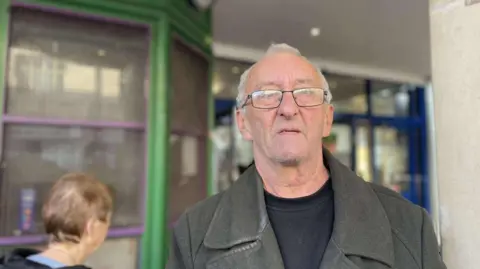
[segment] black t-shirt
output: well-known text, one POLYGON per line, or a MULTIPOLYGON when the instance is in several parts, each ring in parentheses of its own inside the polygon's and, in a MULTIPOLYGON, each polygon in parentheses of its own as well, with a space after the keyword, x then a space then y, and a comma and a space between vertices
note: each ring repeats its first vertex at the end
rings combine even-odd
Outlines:
POLYGON ((312 195, 300 198, 288 199, 277 197, 265 191, 265 198, 268 215, 278 242, 283 261, 286 269, 318 269, 322 261, 324 252, 329 241, 332 233, 334 218, 334 213, 333 192, 330 179, 322 188, 312 195))

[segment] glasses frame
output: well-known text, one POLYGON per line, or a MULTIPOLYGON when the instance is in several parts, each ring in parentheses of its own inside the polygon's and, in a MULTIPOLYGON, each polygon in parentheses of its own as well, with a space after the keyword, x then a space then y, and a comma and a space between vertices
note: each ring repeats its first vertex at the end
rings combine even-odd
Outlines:
POLYGON ((239 109, 243 109, 245 106, 250 105, 255 108, 258 109, 272 109, 277 108, 281 105, 285 93, 291 93, 294 101, 297 106, 300 107, 313 107, 320 106, 328 102, 327 100, 329 91, 330 90, 317 87, 304 87, 286 91, 287 90, 272 90, 268 89, 264 90, 256 90, 249 94, 247 96, 245 100, 241 106, 240 105, 239 109), (295 92, 302 90, 306 90, 304 89, 314 89, 323 91, 323 101, 321 104, 311 105, 309 106, 299 105, 296 100, 295 96, 295 92), (263 91, 276 91, 281 93, 282 94, 279 102, 277 106, 267 107, 269 108, 261 107, 256 107, 251 96, 257 92, 261 92, 263 91), (247 103, 251 100, 250 104, 247 103))

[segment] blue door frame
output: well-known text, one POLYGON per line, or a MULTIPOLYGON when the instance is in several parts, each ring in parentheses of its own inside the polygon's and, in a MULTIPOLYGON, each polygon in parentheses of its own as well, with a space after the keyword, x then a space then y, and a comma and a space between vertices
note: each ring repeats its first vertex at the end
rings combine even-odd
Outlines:
MULTIPOLYGON (((356 158, 356 142, 354 138, 357 130, 357 122, 368 122, 370 130, 369 134, 370 146, 371 171, 373 171, 373 181, 378 183, 378 179, 374 170, 375 158, 374 150, 375 140, 374 131, 376 127, 383 126, 389 127, 404 133, 408 136, 408 172, 410 176, 409 189, 401 193, 404 197, 414 203, 430 210, 428 158, 427 123, 425 96, 425 91, 424 87, 415 87, 415 90, 409 92, 410 101, 409 110, 409 115, 400 117, 390 116, 377 116, 372 113, 372 80, 366 80, 365 87, 365 91, 367 98, 367 110, 365 114, 357 114, 335 113, 334 122, 338 124, 348 124, 351 128, 351 159, 352 169, 355 170, 356 158), (420 175, 420 182, 416 183, 416 175, 420 175)), ((215 109, 217 117, 223 115, 230 114, 232 109, 235 105, 235 100, 217 99, 215 102, 215 109)))

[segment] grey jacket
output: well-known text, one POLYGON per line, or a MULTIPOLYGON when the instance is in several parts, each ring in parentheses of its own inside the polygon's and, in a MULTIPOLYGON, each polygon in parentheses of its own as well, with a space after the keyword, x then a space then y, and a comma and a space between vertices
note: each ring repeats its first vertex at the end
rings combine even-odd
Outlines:
MULTIPOLYGON (((335 217, 333 233, 324 255, 320 269, 446 269, 442 261, 431 221, 423 209, 411 203, 389 189, 366 182, 324 150, 325 161, 329 168, 334 192, 334 203, 335 217)), ((174 229, 167 269, 234 269, 249 269, 284 268, 276 239, 268 218, 264 202, 263 185, 255 167, 251 166, 228 190, 199 203, 181 216, 174 229)))

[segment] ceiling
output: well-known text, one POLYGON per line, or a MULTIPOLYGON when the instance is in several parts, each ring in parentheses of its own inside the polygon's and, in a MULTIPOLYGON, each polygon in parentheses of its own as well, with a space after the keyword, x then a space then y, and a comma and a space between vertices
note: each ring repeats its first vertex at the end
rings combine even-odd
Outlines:
MULTIPOLYGON (((252 57, 240 55, 246 51, 261 53, 273 42, 284 42, 298 48, 302 53, 317 63, 322 64, 324 69, 357 76, 380 77, 391 80, 410 82, 427 81, 430 74, 430 58, 428 0, 362 0, 350 1, 328 0, 218 0, 214 8, 214 45, 228 47, 232 54, 238 54, 236 59, 252 60, 252 57), (319 27, 321 32, 317 37, 311 36, 310 31, 312 27, 319 27)), ((223 48, 222 52, 215 52, 218 56, 229 57, 223 48)))

